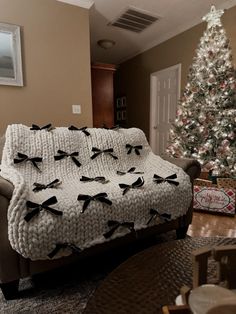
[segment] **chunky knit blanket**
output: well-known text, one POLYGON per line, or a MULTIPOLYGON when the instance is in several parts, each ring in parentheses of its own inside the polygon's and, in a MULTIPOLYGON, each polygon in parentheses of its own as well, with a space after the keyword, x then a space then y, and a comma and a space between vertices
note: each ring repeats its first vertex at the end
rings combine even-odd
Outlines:
POLYGON ((1 176, 12 182, 14 186, 14 192, 8 210, 8 225, 9 239, 12 247, 23 256, 32 260, 56 258, 77 252, 99 243, 105 242, 128 233, 173 219, 185 214, 190 204, 192 195, 190 180, 183 170, 153 154, 143 132, 138 128, 122 129, 106 129, 66 127, 53 128, 49 125, 42 127, 33 124, 32 128, 15 123, 7 128, 1 168, 1 176))

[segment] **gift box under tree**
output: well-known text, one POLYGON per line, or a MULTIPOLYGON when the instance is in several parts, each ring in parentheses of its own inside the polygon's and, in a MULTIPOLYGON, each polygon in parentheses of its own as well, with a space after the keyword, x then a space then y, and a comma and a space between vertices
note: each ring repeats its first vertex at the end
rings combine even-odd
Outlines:
POLYGON ((236 180, 228 178, 217 178, 217 186, 210 183, 212 181, 203 182, 204 180, 199 180, 195 182, 194 191, 194 204, 193 206, 195 210, 205 211, 215 213, 225 214, 235 216, 235 198, 236 184, 236 180))

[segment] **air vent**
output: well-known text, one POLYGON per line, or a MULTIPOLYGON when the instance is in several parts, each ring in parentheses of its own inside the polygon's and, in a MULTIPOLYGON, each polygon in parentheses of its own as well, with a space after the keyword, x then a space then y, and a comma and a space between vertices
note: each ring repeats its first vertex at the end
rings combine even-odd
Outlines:
POLYGON ((139 10, 139 9, 131 7, 130 7, 126 10, 120 15, 117 19, 112 22, 108 24, 114 26, 134 32, 139 33, 141 32, 154 23, 158 20, 159 20, 159 17, 149 14, 149 12, 139 10))

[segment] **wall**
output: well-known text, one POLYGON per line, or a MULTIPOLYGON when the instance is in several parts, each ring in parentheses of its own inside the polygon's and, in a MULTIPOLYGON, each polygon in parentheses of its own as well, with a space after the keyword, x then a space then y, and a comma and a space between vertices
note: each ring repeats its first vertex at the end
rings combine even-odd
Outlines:
POLYGON ((55 0, 0 0, 0 22, 15 24, 21 26, 24 79, 24 87, 17 87, 0 85, 0 134, 2 134, 8 124, 15 123, 22 123, 28 125, 35 123, 39 125, 44 125, 51 122, 56 126, 66 126, 71 124, 85 126, 92 126, 92 105, 91 94, 90 61, 89 22, 88 10, 59 2, 55 0), (82 104, 82 115, 72 115, 72 104, 82 104))
MULTIPOLYGON (((181 85, 182 91, 186 83, 188 71, 189 67, 192 63, 195 51, 206 27, 206 23, 202 23, 153 48, 145 52, 122 64, 121 65, 116 77, 116 95, 126 95, 127 99, 127 123, 128 127, 136 126, 144 130, 147 136, 149 135, 149 122, 150 90, 150 74, 157 71, 171 66, 176 64, 181 63, 182 67, 182 78, 181 85)), ((224 12, 222 20, 223 25, 225 29, 231 45, 234 62, 236 65, 236 6, 224 12)))

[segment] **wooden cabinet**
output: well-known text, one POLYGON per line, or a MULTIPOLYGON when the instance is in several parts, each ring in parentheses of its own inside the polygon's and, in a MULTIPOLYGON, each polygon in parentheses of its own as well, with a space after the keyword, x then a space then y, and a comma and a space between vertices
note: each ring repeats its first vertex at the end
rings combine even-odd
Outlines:
POLYGON ((93 114, 93 127, 101 127, 105 125, 106 127, 110 127, 114 126, 114 103, 113 80, 113 76, 116 69, 115 65, 109 64, 105 64, 97 63, 92 65, 91 71, 92 81, 92 92, 93 114))

